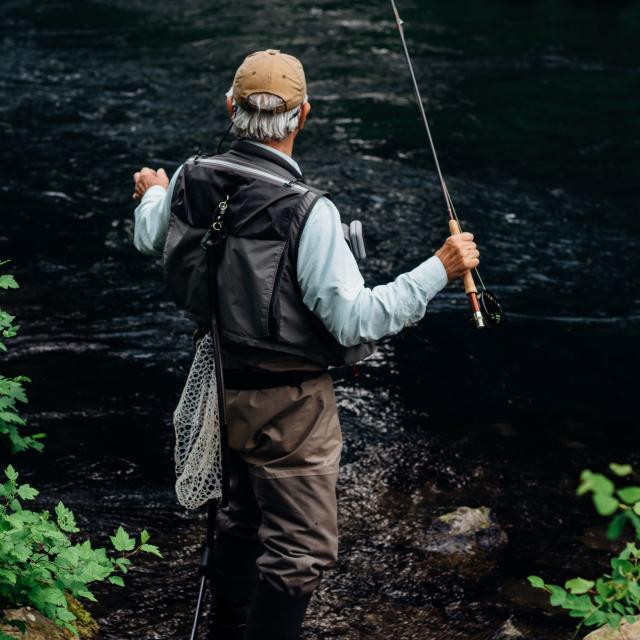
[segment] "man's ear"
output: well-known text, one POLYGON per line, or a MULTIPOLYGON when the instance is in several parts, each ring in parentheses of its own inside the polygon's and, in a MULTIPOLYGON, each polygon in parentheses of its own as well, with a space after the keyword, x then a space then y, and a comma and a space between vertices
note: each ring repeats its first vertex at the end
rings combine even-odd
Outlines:
POLYGON ((227 96, 226 99, 226 107, 230 118, 232 118, 235 110, 234 108, 233 101, 233 97, 231 96, 227 96))
POLYGON ((298 127, 298 131, 301 131, 304 127, 311 110, 311 105, 308 101, 302 105, 300 114, 298 127))

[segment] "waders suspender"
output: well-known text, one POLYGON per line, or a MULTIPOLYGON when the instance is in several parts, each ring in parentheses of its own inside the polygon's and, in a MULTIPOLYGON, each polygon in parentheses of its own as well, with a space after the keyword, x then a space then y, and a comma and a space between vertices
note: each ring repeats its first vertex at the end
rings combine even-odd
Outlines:
POLYGON ((222 469, 222 495, 219 502, 211 498, 207 503, 207 528, 205 541, 203 546, 199 573, 201 577, 199 592, 190 640, 196 640, 202 611, 202 607, 208 581, 213 581, 213 556, 216 518, 219 507, 225 507, 228 501, 229 483, 227 428, 226 422, 223 371, 221 357, 221 351, 217 319, 218 313, 218 300, 215 275, 220 254, 221 244, 224 240, 222 220, 227 208, 227 202, 223 201, 218 206, 218 212, 211 226, 201 243, 203 250, 207 251, 207 266, 209 285, 210 330, 213 344, 220 430, 220 445, 222 469))

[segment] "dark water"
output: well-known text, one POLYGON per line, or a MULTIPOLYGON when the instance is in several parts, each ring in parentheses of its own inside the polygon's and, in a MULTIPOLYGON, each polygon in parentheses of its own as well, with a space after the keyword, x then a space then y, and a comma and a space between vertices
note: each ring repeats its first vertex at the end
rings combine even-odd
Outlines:
MULTIPOLYGON (((523 579, 533 571, 555 580, 605 569, 608 550, 588 505, 572 496, 578 472, 587 465, 598 469, 611 460, 638 462, 635 384, 640 322, 638 217, 640 130, 640 2, 438 0, 400 3, 450 189, 465 222, 477 235, 483 254, 483 277, 509 308, 509 321, 500 332, 479 334, 469 324, 465 298, 455 286, 438 297, 425 321, 386 343, 359 383, 336 376, 346 444, 341 490, 342 560, 313 600, 306 638, 483 639, 510 618, 533 639, 559 640, 570 636, 571 623, 547 609, 523 579), (509 535, 509 545, 492 568, 463 576, 435 565, 418 541, 434 516, 463 504, 490 506, 509 535)), ((428 256, 445 237, 445 217, 389 9, 385 2, 87 2, 5 2, 1 5, 0 130, 1 201, 0 257, 10 258, 24 289, 5 298, 24 326, 2 368, 32 376, 30 423, 50 433, 44 455, 24 455, 14 462, 52 500, 60 498, 74 508, 85 530, 100 539, 121 522, 134 531, 146 525, 167 556, 166 562, 142 561, 123 591, 103 592, 97 611, 107 639, 185 638, 197 585, 193 575, 203 525, 201 515, 183 513, 173 498, 171 415, 190 359, 190 326, 164 298, 159 265, 137 254, 131 244, 131 173, 143 164, 173 169, 196 149, 213 150, 225 123, 223 96, 244 53, 276 46, 301 56, 307 68, 313 115, 296 152, 310 181, 331 190, 344 217, 364 220, 370 258, 363 270, 370 284, 382 282, 428 256)))

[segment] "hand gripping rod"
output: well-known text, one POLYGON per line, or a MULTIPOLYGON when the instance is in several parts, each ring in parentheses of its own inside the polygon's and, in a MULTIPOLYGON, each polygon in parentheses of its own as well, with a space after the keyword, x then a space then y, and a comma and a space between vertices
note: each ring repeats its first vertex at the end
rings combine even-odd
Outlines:
MULTIPOLYGON (((460 224, 441 170, 438 158, 425 109, 404 34, 403 21, 400 16, 394 0, 390 0, 393 10, 411 77, 420 112, 425 128, 430 149, 432 153, 449 217, 449 230, 452 235, 461 233, 460 224)), ((477 291, 472 272, 467 270, 463 278, 465 291, 469 299, 475 323, 477 328, 484 328, 485 324, 478 300, 477 291)))

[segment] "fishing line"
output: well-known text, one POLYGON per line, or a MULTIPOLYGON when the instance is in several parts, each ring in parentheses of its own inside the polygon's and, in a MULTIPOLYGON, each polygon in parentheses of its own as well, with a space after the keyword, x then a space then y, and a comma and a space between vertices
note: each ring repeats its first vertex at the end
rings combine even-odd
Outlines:
MULTIPOLYGON (((445 204, 450 220, 455 222, 450 224, 458 228, 459 232, 463 230, 441 168, 427 115, 406 40, 403 26, 404 22, 400 16, 394 0, 390 0, 396 21, 419 109, 420 114, 426 131, 428 143, 435 165, 445 204)), ((496 326, 503 320, 503 311, 496 297, 488 291, 478 269, 474 267, 473 272, 477 275, 482 291, 478 296, 470 274, 465 277, 465 290, 469 297, 477 327, 481 328, 487 324, 496 326)))

